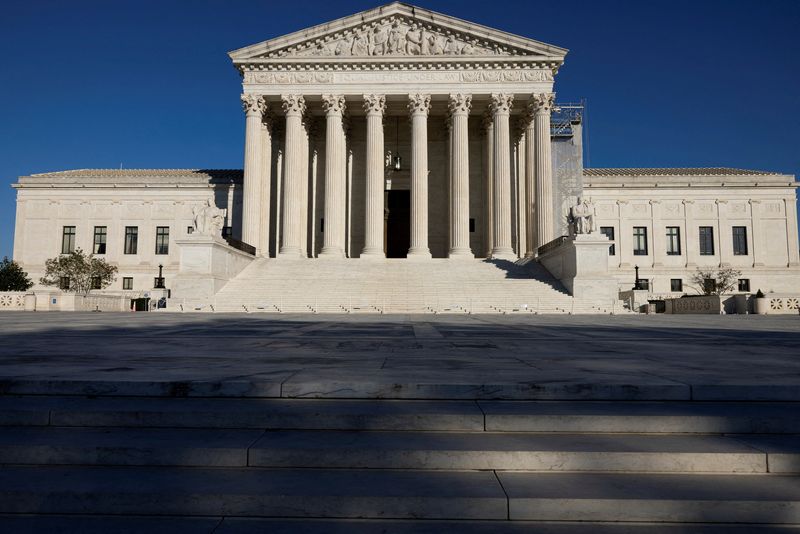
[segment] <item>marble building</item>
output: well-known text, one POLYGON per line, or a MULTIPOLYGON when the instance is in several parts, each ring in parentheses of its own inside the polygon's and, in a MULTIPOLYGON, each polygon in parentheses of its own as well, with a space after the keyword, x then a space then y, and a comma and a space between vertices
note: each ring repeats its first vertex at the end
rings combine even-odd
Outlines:
MULTIPOLYGON (((496 260, 529 264, 534 270, 540 249, 568 234, 568 209, 582 197, 592 200, 598 237, 608 240, 608 282, 614 291, 631 287, 635 266, 654 292, 680 294, 690 289, 684 285, 697 266, 732 266, 742 271, 741 291, 800 292, 795 179, 787 174, 729 169, 583 169, 580 112, 568 116, 555 98, 554 81, 568 50, 401 3, 394 3, 233 51, 229 55, 242 78, 245 140, 243 170, 74 170, 22 176, 17 183, 17 211, 14 256, 37 280, 46 259, 80 245, 119 265, 119 278, 112 290, 139 291, 151 286, 161 264, 168 288, 192 259, 181 252, 197 245, 196 209, 208 202, 224 211, 224 242, 246 269, 248 263, 305 260, 299 269, 329 269, 325 260, 381 262, 402 258, 409 262, 496 260)), ((215 293, 238 273, 228 270, 206 295, 215 293)))

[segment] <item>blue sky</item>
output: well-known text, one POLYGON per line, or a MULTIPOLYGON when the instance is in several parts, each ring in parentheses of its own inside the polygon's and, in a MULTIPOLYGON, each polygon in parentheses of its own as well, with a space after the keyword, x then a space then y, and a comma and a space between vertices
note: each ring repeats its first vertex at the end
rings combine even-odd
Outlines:
MULTIPOLYGON (((11 184, 22 174, 76 168, 241 168, 244 120, 239 102, 240 80, 226 55, 227 51, 380 5, 369 1, 325 2, 131 0, 100 1, 4 0, 0 16, 0 256, 11 255, 15 204, 11 184)), ((800 2, 795 0, 704 0, 488 2, 467 0, 420 0, 420 6, 571 49, 555 83, 559 102, 587 99, 590 166, 731 166, 800 174, 800 2)))

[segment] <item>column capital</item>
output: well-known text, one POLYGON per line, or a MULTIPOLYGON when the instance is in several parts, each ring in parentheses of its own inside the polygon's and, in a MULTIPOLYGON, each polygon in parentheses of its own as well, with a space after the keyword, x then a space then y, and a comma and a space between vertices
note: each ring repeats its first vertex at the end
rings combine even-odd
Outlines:
POLYGON ((552 110, 555 100, 555 93, 540 93, 536 94, 533 94, 530 99, 528 104, 530 112, 537 114, 550 114, 552 110))
POLYGON ((248 94, 241 94, 241 100, 244 112, 249 116, 252 115, 262 116, 267 111, 268 107, 266 100, 262 95, 248 94))
POLYGON ((328 116, 342 116, 346 108, 345 96, 341 95, 326 94, 322 96, 322 107, 328 116))
POLYGON ((423 114, 427 116, 430 110, 430 103, 431 97, 427 94, 415 93, 417 94, 409 94, 408 110, 411 115, 423 114))
POLYGON ((514 94, 496 93, 491 94, 489 108, 493 114, 509 114, 513 105, 514 94))
POLYGON ((385 99, 385 95, 375 94, 365 94, 363 97, 363 105, 364 111, 368 114, 377 114, 382 116, 384 114, 386 105, 385 99))
POLYGON ((300 116, 304 114, 306 110, 306 106, 304 98, 302 95, 294 94, 285 94, 281 96, 282 108, 286 115, 300 116))
POLYGON ((468 115, 472 106, 472 95, 457 93, 449 95, 448 108, 450 114, 453 115, 459 114, 460 115, 468 115))

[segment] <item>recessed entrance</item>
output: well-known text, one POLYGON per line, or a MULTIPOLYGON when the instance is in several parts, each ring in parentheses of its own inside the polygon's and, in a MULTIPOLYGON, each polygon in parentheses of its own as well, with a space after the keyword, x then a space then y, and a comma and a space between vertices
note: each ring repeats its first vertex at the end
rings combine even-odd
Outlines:
POLYGON ((386 258, 406 258, 408 250, 410 246, 410 190, 388 190, 387 195, 386 204, 387 208, 386 219, 386 258))

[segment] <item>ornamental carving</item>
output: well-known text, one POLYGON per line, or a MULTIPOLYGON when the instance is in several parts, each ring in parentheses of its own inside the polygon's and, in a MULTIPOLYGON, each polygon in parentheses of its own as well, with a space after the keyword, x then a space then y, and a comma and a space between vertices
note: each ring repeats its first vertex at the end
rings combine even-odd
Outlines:
POLYGON ((490 106, 492 113, 510 113, 513 104, 514 94, 496 93, 491 94, 490 106))
MULTIPOLYGON (((510 83, 533 82, 552 82, 554 79, 552 70, 544 69, 510 70, 464 70, 420 71, 406 70, 394 71, 372 70, 352 70, 332 72, 324 71, 273 72, 249 71, 244 73, 243 80, 245 84, 327 84, 331 83, 396 82, 400 83, 421 81, 425 82, 460 83, 510 83)), ((453 65, 445 68, 453 69, 453 65)))
POLYGON ((363 103, 364 111, 369 114, 373 113, 383 114, 385 110, 385 95, 368 94, 370 95, 363 95, 363 103))
POLYGON ((267 104, 263 96, 250 94, 242 94, 241 100, 245 114, 254 114, 263 115, 267 109, 267 104))
POLYGON ((281 95, 282 107, 285 114, 301 115, 305 112, 306 108, 304 97, 301 95, 289 94, 287 95, 281 95))
POLYGON ((325 112, 330 115, 342 115, 346 106, 344 95, 322 95, 322 107, 325 112))
POLYGON ((409 18, 394 16, 367 24, 362 25, 269 53, 262 57, 273 58, 298 57, 370 57, 393 56, 470 56, 523 55, 520 51, 501 44, 428 23, 422 23, 409 18))
POLYGON ((428 114, 430 110, 430 103, 431 97, 427 94, 409 94, 409 98, 408 109, 411 114, 428 114))
POLYGON ((541 93, 532 95, 528 105, 531 112, 534 113, 551 113, 555 100, 555 93, 541 93))
POLYGON ((472 104, 472 96, 459 93, 455 94, 450 94, 449 96, 448 109, 451 114, 469 114, 472 104))

